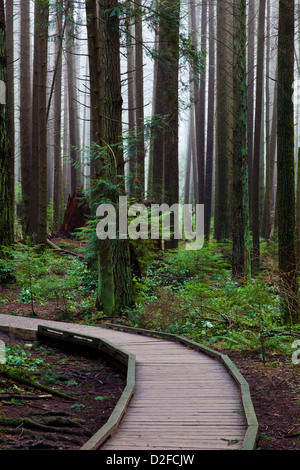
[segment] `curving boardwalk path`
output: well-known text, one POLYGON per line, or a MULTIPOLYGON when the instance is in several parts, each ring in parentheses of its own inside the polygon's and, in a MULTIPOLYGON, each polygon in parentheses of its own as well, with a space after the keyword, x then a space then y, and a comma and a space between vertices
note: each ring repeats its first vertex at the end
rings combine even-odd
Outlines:
POLYGON ((203 353, 172 341, 103 328, 9 316, 0 314, 0 327, 7 327, 37 330, 38 325, 50 326, 82 334, 100 337, 135 355, 136 361, 136 391, 120 424, 116 434, 111 437, 101 446, 100 450, 151 450, 155 449, 178 450, 224 450, 242 449, 248 426, 243 405, 241 391, 223 364, 203 353))

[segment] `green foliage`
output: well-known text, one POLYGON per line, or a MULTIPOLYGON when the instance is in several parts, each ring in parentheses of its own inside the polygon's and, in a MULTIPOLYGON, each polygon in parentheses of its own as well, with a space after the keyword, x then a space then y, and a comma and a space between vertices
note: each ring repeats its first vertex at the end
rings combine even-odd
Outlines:
POLYGON ((238 283, 232 280, 230 265, 225 261, 231 247, 212 242, 205 245, 202 250, 195 252, 180 250, 176 253, 167 254, 153 262, 147 269, 147 275, 138 282, 137 308, 128 313, 128 320, 131 325, 182 335, 216 348, 230 349, 234 348, 247 351, 257 351, 265 363, 267 353, 291 354, 292 332, 287 331, 282 324, 279 293, 274 282, 266 282, 266 277, 253 279, 246 283, 238 283))
POLYGON ((15 278, 15 274, 13 269, 5 259, 0 259, 0 284, 10 281, 14 280, 15 278))
POLYGON ((6 345, 5 350, 6 356, 6 362, 4 366, 0 366, 6 368, 17 367, 28 372, 34 372, 42 368, 46 368, 47 366, 42 359, 38 358, 31 358, 29 354, 19 345, 6 345))
POLYGON ((35 248, 28 245, 18 244, 13 248, 6 249, 7 259, 5 262, 8 270, 14 273, 17 285, 20 289, 20 293, 19 297, 21 302, 28 303, 38 300, 41 302, 52 300, 56 300, 56 305, 66 311, 74 310, 77 306, 77 302, 84 302, 85 297, 92 296, 96 287, 97 283, 94 273, 88 268, 86 264, 74 257, 61 256, 51 250, 47 250, 40 252, 35 248))

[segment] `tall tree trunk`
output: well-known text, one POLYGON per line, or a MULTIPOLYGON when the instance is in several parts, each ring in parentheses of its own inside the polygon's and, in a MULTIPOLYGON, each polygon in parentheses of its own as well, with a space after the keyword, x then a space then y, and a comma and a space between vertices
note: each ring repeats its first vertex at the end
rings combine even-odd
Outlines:
POLYGON ((233 129, 232 162, 232 212, 231 216, 232 226, 232 241, 233 245, 232 254, 232 272, 234 278, 242 278, 246 279, 250 277, 250 254, 249 231, 249 215, 248 182, 247 147, 247 114, 246 110, 247 104, 246 65, 246 0, 235 0, 233 8, 233 29, 234 33, 233 70, 233 129))
POLYGON ((214 236, 216 240, 220 242, 229 238, 230 234, 230 217, 229 212, 230 208, 229 199, 229 158, 228 147, 229 143, 228 134, 227 96, 228 92, 228 88, 226 72, 227 68, 227 53, 226 49, 227 37, 226 28, 227 23, 226 16, 227 0, 218 0, 217 7, 217 57, 216 98, 217 102, 216 117, 216 166, 215 189, 215 207, 214 230, 214 236))
MULTIPOLYGON (((199 179, 199 174, 201 174, 201 170, 198 169, 199 164, 198 160, 199 150, 199 140, 196 136, 196 129, 200 129, 200 124, 199 120, 200 116, 199 108, 200 104, 199 93, 200 93, 199 88, 200 85, 199 80, 199 73, 198 66, 192 64, 190 67, 190 80, 192 85, 191 90, 192 111, 194 112, 194 116, 191 117, 194 123, 194 128, 195 129, 191 128, 191 134, 195 140, 192 145, 193 165, 194 194, 195 204, 199 202, 199 195, 201 191, 199 187, 200 184, 199 179), (193 153, 195 148, 195 153, 193 153)), ((195 51, 198 51, 198 42, 196 4, 195 0, 191 0, 189 3, 190 33, 191 31, 192 46, 195 51)), ((202 183, 204 184, 204 180, 202 183)))
POLYGON ((143 34, 142 11, 142 4, 141 0, 136 0, 135 5, 135 39, 136 43, 135 48, 135 64, 136 68, 135 73, 135 83, 136 105, 136 126, 137 144, 136 153, 137 151, 136 160, 136 195, 138 200, 143 200, 145 196, 145 148, 144 125, 144 74, 143 70, 144 66, 143 61, 143 34))
MULTIPOLYGON (((248 53, 248 58, 247 89, 247 131, 248 153, 248 162, 249 184, 249 196, 250 202, 252 193, 251 189, 252 177, 253 148, 254 132, 254 127, 253 123, 254 119, 254 91, 255 69, 255 25, 256 21, 255 6, 255 0, 249 0, 248 13, 248 45, 247 49, 248 53)), ((251 204, 250 206, 250 212, 251 210, 251 204)))
POLYGON ((279 5, 278 50, 278 124, 277 131, 278 135, 277 152, 277 200, 278 234, 279 267, 282 284, 282 312, 285 321, 293 323, 299 322, 299 296, 297 282, 295 239, 295 186, 294 163, 294 117, 292 96, 293 90, 294 66, 294 0, 280 0, 279 5))
MULTIPOLYGON (((196 112, 200 114, 196 118, 197 140, 197 150, 198 172, 198 176, 199 204, 204 204, 205 200, 205 128, 206 96, 206 65, 201 72, 200 77, 200 83, 199 94, 196 98, 196 112)), ((207 45, 207 41, 206 37, 207 33, 207 0, 202 0, 201 23, 201 53, 205 54, 207 45)))
POLYGON ((209 3, 209 72, 208 95, 208 105, 207 128, 207 147, 206 166, 205 189, 205 213, 204 232, 206 240, 209 240, 211 219, 212 195, 213 169, 214 141, 214 131, 215 99, 215 32, 214 23, 215 19, 214 17, 215 13, 214 4, 211 0, 209 3))
POLYGON ((300 262, 300 146, 298 149, 298 162, 297 179, 297 183, 296 204, 296 244, 297 264, 298 268, 299 268, 300 262))
POLYGON ((71 192, 73 196, 80 185, 80 180, 77 167, 79 160, 78 152, 79 144, 78 140, 77 103, 76 83, 75 76, 75 69, 76 69, 74 57, 74 23, 73 12, 74 8, 73 3, 69 0, 65 0, 69 18, 66 29, 67 31, 67 43, 66 47, 67 53, 68 91, 69 107, 69 129, 70 147, 71 169, 71 192))
POLYGON ((20 152, 22 201, 22 229, 24 239, 29 235, 29 207, 31 196, 31 189, 30 185, 31 177, 30 173, 31 165, 31 122, 32 118, 31 114, 32 92, 31 85, 30 62, 30 6, 28 0, 21 0, 20 7, 21 20, 20 21, 20 152))
POLYGON ((260 203, 259 192, 260 170, 261 135, 261 125, 263 102, 263 74, 264 52, 264 40, 265 33, 264 29, 265 21, 265 0, 261 0, 259 10, 258 34, 257 49, 257 66, 256 89, 255 123, 254 148, 252 171, 252 221, 253 243, 253 266, 255 270, 259 269, 260 263, 260 244, 259 240, 260 230, 260 222, 259 213, 260 203))
MULTIPOLYGON (((101 68, 101 89, 97 91, 100 101, 97 102, 99 115, 103 116, 103 137, 100 135, 101 149, 97 165, 97 176, 102 177, 94 189, 94 196, 109 198, 117 209, 118 193, 107 188, 107 184, 120 185, 120 178, 124 179, 119 190, 125 193, 124 171, 124 161, 122 147, 122 107, 120 61, 119 22, 117 15, 110 14, 117 6, 117 0, 100 0, 99 5, 99 29, 101 68)), ((129 245, 128 241, 119 239, 115 240, 98 240, 98 258, 99 276, 97 300, 98 307, 102 307, 106 315, 110 315, 115 313, 120 314, 125 307, 131 306, 133 299, 132 278, 129 245)), ((96 13, 96 5, 90 5, 91 9, 96 13)), ((92 59, 94 51, 90 48, 89 53, 92 59)))
MULTIPOLYGON (((155 113, 159 115, 165 122, 162 130, 158 132, 154 140, 153 163, 153 189, 155 197, 158 203, 164 202, 170 206, 179 202, 179 178, 178 155, 178 85, 179 63, 179 33, 180 11, 180 2, 177 0, 168 0, 165 2, 159 2, 159 9, 160 16, 159 25, 159 60, 157 64, 156 94, 155 101, 155 113)), ((174 218, 171 214, 170 223, 171 239, 165 243, 166 248, 176 248, 179 242, 173 237, 172 233, 174 229, 174 218)))
MULTIPOLYGON (((171 206, 179 203, 179 168, 178 143, 179 123, 178 119, 179 107, 178 101, 179 73, 179 36, 180 14, 180 0, 169 0, 166 13, 169 18, 164 26, 164 33, 161 39, 166 42, 168 52, 168 56, 165 71, 165 89, 166 109, 168 116, 168 126, 164 136, 164 202, 171 206)), ((165 247, 168 249, 173 249, 178 247, 178 241, 172 233, 176 223, 175 218, 175 214, 171 214, 170 226, 171 236, 170 240, 165 240, 165 247)))
POLYGON ((31 180, 33 183, 31 187, 29 232, 33 242, 43 246, 46 244, 47 230, 47 108, 46 99, 47 77, 48 28, 49 10, 49 3, 45 0, 40 0, 35 2, 35 21, 34 44, 33 90, 32 99, 32 150, 31 173, 31 180))
POLYGON ((49 6, 48 2, 44 0, 40 6, 41 9, 39 13, 40 23, 42 30, 40 33, 40 47, 39 54, 40 74, 38 86, 38 98, 39 106, 38 110, 39 128, 39 168, 40 172, 39 187, 39 212, 38 235, 37 243, 40 245, 45 246, 47 237, 47 72, 48 50, 48 33, 49 11, 49 6))
POLYGON ((14 112, 15 104, 15 100, 14 95, 15 91, 14 78, 14 42, 13 38, 14 34, 14 1, 12 0, 6 2, 6 22, 7 64, 7 82, 9 85, 7 95, 7 102, 9 117, 9 136, 11 152, 11 173, 13 193, 12 192, 13 205, 14 203, 14 194, 15 166, 15 110, 14 112))
POLYGON ((0 256, 1 254, 1 246, 8 246, 13 243, 14 232, 13 227, 14 222, 13 213, 13 190, 12 167, 11 161, 12 157, 9 136, 9 112, 7 108, 7 63, 6 40, 5 17, 4 2, 1 0, 0 3, 0 80, 5 84, 6 96, 1 96, 0 107, 0 205, 1 209, 0 214, 0 256))
POLYGON ((62 23, 63 7, 63 0, 57 0, 56 33, 55 55, 57 59, 54 96, 54 202, 54 229, 59 230, 62 220, 61 221, 62 215, 61 211, 62 205, 62 172, 61 149, 61 117, 62 105, 61 101, 62 89, 62 43, 63 27, 62 23))
POLYGON ((63 199, 65 207, 71 194, 70 173, 70 163, 68 158, 70 145, 69 144, 69 122, 68 115, 69 117, 68 102, 68 93, 67 68, 65 62, 63 65, 63 85, 64 83, 63 98, 64 102, 63 107, 63 155, 64 158, 63 161, 63 199))
MULTIPOLYGON (((103 162, 103 155, 100 156, 101 148, 104 147, 105 138, 104 129, 104 117, 103 95, 105 87, 103 77, 104 69, 101 61, 105 50, 102 36, 99 29, 100 24, 99 20, 96 0, 89 0, 86 2, 88 45, 90 71, 90 75, 91 117, 92 121, 91 126, 91 138, 92 142, 95 147, 91 149, 96 156, 92 156, 92 191, 91 210, 93 214, 96 210, 96 205, 100 203, 99 198, 99 190, 98 179, 103 178, 107 179, 111 178, 111 174, 107 170, 107 163, 103 162)), ((115 298, 115 289, 113 267, 113 255, 112 242, 109 240, 99 240, 97 244, 98 254, 98 287, 96 304, 98 308, 102 308, 105 314, 112 315, 116 313, 115 298)), ((102 1, 100 5, 101 10, 107 6, 102 1)))
POLYGON ((127 73, 128 117, 128 167, 129 172, 128 183, 128 191, 130 197, 135 193, 136 185, 136 130, 135 111, 136 107, 135 98, 135 82, 134 78, 135 74, 135 60, 133 38, 133 27, 131 18, 128 18, 126 22, 127 30, 127 42, 126 46, 127 50, 127 73))
POLYGON ((188 146, 187 150, 186 167, 185 177, 184 192, 184 204, 188 204, 191 203, 190 198, 191 191, 192 161, 192 127, 193 123, 192 118, 193 109, 191 109, 190 112, 189 130, 188 137, 188 146))
POLYGON ((271 135, 270 103, 270 76, 269 78, 270 70, 270 0, 267 0, 267 23, 266 32, 267 36, 266 41, 266 178, 265 191, 263 212, 262 227, 262 236, 267 240, 270 236, 270 229, 269 231, 271 213, 270 212, 270 191, 272 186, 271 175, 270 143, 271 135))

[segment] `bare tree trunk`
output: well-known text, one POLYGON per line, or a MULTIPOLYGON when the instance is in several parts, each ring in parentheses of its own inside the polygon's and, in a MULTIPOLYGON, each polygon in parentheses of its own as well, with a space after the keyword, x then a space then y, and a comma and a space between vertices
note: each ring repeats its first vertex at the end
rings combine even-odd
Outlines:
POLYGON ((136 170, 136 182, 137 190, 136 192, 138 200, 143 200, 145 196, 145 149, 144 126, 144 77, 143 66, 144 68, 143 59, 143 43, 142 4, 141 0, 136 0, 135 5, 135 39, 136 43, 135 50, 135 63, 136 67, 135 76, 136 110, 136 124, 137 146, 136 153, 137 151, 136 162, 137 167, 136 170))
MULTIPOLYGON (((1 209, 0 214, 0 246, 8 246, 12 244, 14 239, 13 200, 13 182, 11 172, 12 167, 11 160, 12 156, 10 148, 9 133, 9 112, 7 108, 7 88, 6 91, 6 96, 0 103, 0 205, 1 209)), ((7 64, 6 41, 5 17, 4 2, 2 0, 0 2, 0 80, 7 85, 7 64)), ((2 254, 0 249, 0 256, 2 254)))
POLYGON ((55 55, 57 59, 54 96, 54 229, 59 230, 62 220, 62 174, 61 149, 61 117, 62 105, 61 101, 62 91, 62 45, 63 25, 62 27, 63 4, 63 0, 57 0, 56 32, 57 33, 55 48, 55 55))
MULTIPOLYGON (((206 65, 200 75, 200 83, 199 94, 196 98, 196 112, 200 114, 196 118, 197 140, 197 150, 198 174, 199 204, 204 204, 205 196, 205 129, 206 95, 206 65)), ((206 51, 207 38, 206 40, 207 26, 207 0, 202 0, 201 23, 201 52, 203 55, 206 51)))
POLYGON ((32 118, 31 114, 32 92, 31 85, 30 62, 30 13, 29 2, 26 0, 21 0, 20 7, 21 16, 20 25, 20 149, 21 171, 22 206, 22 221, 23 237, 26 238, 29 234, 29 207, 31 195, 31 189, 30 185, 31 177, 30 173, 31 165, 31 122, 32 118))
POLYGON ((135 99, 135 82, 134 78, 135 74, 135 61, 133 39, 133 27, 131 23, 130 17, 127 21, 127 73, 128 117, 128 168, 129 166, 128 191, 130 197, 135 193, 136 177, 136 121, 135 117, 136 115, 135 110, 136 106, 135 99))
POLYGON ((234 34, 233 73, 233 134, 232 157, 232 212, 231 216, 232 222, 232 273, 234 278, 244 278, 245 280, 250 277, 250 264, 249 219, 248 180, 247 151, 247 117, 246 108, 247 104, 246 71, 246 0, 235 0, 233 7, 233 30, 234 34))
POLYGON ((269 230, 271 214, 270 211, 270 192, 272 184, 271 177, 271 170, 270 147, 271 132, 270 130, 271 126, 270 125, 271 122, 270 117, 270 77, 269 79, 270 71, 270 0, 267 0, 267 16, 266 23, 267 21, 266 34, 267 34, 266 41, 266 180, 265 191, 264 204, 262 226, 262 236, 267 240, 270 236, 271 231, 269 230))
MULTIPOLYGON (((254 134, 253 130, 254 114, 254 91, 255 69, 255 59, 254 55, 255 51, 255 0, 249 0, 248 13, 248 58, 247 89, 247 121, 248 161, 249 185, 249 198, 251 202, 251 197, 252 189, 251 191, 252 175, 253 151, 253 146, 254 134)), ((251 203, 250 205, 250 213, 251 211, 251 203)))
POLYGON ((69 107, 69 129, 70 147, 71 169, 71 192, 73 196, 80 185, 80 178, 79 180, 77 165, 79 161, 78 152, 79 143, 78 140, 77 104, 76 100, 77 100, 75 75, 74 46, 74 35, 73 2, 66 0, 67 4, 68 14, 70 18, 67 24, 67 47, 66 45, 67 54, 68 87, 69 107))
POLYGON ((294 163, 294 114, 292 97, 293 91, 294 69, 294 34, 295 8, 293 0, 280 0, 279 6, 278 49, 278 123, 277 130, 278 136, 277 151, 277 168, 278 172, 277 181, 278 246, 279 260, 279 268, 281 280, 282 313, 284 321, 291 324, 299 323, 300 319, 299 310, 299 291, 297 279, 295 233, 295 186, 294 163))
MULTIPOLYGON (((200 124, 199 120, 200 116, 200 112, 198 110, 200 105, 199 94, 199 83, 198 68, 195 69, 191 68, 191 83, 193 83, 191 96, 193 105, 192 109, 194 113, 193 120, 195 129, 200 129, 200 124)), ((199 176, 202 172, 198 168, 199 165, 198 158, 199 139, 196 138, 196 132, 192 130, 192 134, 195 140, 194 142, 195 146, 196 154, 192 154, 194 159, 193 162, 193 168, 194 190, 195 203, 199 203, 199 195, 201 191, 200 187, 199 176)), ((196 5, 195 0, 191 0, 189 3, 189 9, 190 25, 192 41, 192 46, 196 52, 198 49, 197 24, 196 5)), ((192 148, 193 151, 193 145, 192 148)))
POLYGON ((216 95, 217 105, 216 114, 216 166, 215 189, 215 201, 214 236, 217 241, 223 241, 229 238, 230 234, 230 222, 229 177, 229 161, 228 114, 227 104, 228 86, 226 73, 227 67, 227 52, 226 48, 227 40, 227 20, 226 18, 227 0, 218 0, 217 7, 217 71, 216 84, 217 88, 216 95))
POLYGON ((49 7, 42 1, 35 2, 35 13, 34 54, 32 109, 32 147, 31 180, 33 183, 31 187, 29 232, 33 242, 42 245, 46 245, 47 229, 47 108, 46 97, 47 75, 48 25, 49 7))
POLYGON ((11 167, 12 189, 13 187, 12 197, 13 207, 14 205, 14 200, 15 162, 15 114, 14 110, 15 104, 14 93, 15 89, 14 82, 14 42, 13 38, 14 34, 14 2, 15 1, 11 0, 6 2, 6 39, 7 61, 7 82, 9 85, 7 93, 7 103, 9 115, 9 129, 8 127, 10 145, 11 151, 11 167))
POLYGON ((214 18, 215 12, 214 5, 211 0, 209 3, 209 73, 208 96, 208 105, 207 128, 207 147, 206 166, 205 189, 205 221, 204 232, 206 240, 209 240, 211 219, 212 195, 213 169, 214 143, 214 131, 215 99, 215 29, 214 25, 215 17, 214 18))
POLYGON ((254 269, 259 269, 260 263, 260 244, 259 240, 260 228, 260 220, 259 213, 260 201, 259 192, 260 170, 261 133, 261 125, 263 101, 263 74, 264 52, 265 30, 264 32, 265 18, 265 0, 261 0, 259 10, 258 34, 257 53, 257 66, 256 89, 255 125, 254 146, 254 150, 252 170, 252 221, 253 243, 253 265, 254 269))

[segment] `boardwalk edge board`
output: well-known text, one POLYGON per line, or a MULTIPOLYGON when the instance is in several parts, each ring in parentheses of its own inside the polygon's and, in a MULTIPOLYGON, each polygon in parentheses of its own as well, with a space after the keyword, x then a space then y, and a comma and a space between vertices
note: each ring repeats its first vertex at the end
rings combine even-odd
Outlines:
POLYGON ((12 336, 28 340, 33 340, 37 339, 43 342, 49 342, 53 344, 66 346, 71 345, 92 351, 96 354, 103 353, 108 356, 113 364, 127 374, 126 386, 121 396, 108 420, 80 449, 81 450, 98 450, 101 445, 109 438, 115 434, 124 415, 135 392, 136 383, 135 378, 135 356, 131 353, 106 340, 88 335, 81 334, 42 325, 38 325, 37 331, 20 328, 10 327, 1 327, 0 330, 12 336))
POLYGON ((240 390, 243 407, 247 423, 247 431, 243 443, 242 450, 255 450, 257 443, 259 426, 251 398, 250 389, 248 383, 235 365, 228 356, 223 354, 204 345, 188 339, 182 336, 167 333, 121 325, 106 323, 100 325, 104 328, 113 329, 139 335, 154 337, 171 341, 190 347, 211 357, 220 362, 226 369, 238 386, 240 390))

